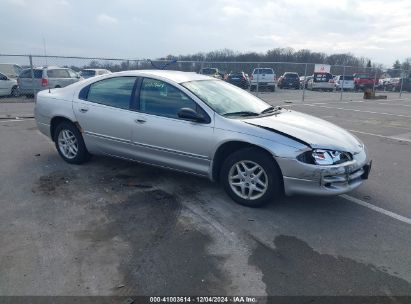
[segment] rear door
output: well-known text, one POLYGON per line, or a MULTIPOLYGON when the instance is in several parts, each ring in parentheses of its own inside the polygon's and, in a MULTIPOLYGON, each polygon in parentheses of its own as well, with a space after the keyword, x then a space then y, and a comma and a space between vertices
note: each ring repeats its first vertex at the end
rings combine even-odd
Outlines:
POLYGON ((81 90, 78 96, 73 99, 73 109, 77 119, 81 127, 84 131, 84 138, 87 146, 90 150, 106 154, 129 158, 133 155, 131 143, 131 138, 132 130, 135 124, 134 119, 135 113, 130 110, 130 104, 133 98, 135 89, 135 85, 137 77, 127 76, 108 78, 95 82, 81 90))

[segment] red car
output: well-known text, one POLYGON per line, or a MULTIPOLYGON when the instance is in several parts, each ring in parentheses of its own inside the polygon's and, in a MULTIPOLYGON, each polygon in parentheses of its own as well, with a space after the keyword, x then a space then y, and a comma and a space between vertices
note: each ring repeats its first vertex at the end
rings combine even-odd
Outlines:
POLYGON ((364 90, 370 88, 372 89, 375 86, 373 85, 378 86, 379 80, 379 79, 374 76, 367 74, 363 74, 357 73, 353 75, 354 79, 355 90, 364 90))

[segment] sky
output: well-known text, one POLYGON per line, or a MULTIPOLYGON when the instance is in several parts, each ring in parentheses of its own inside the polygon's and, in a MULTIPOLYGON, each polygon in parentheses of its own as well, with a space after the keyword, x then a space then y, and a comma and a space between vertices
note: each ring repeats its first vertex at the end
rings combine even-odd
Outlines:
POLYGON ((301 0, 285 1, 256 0, 250 1, 226 0, 152 0, 148 1, 134 0, 101 1, 97 0, 0 0, 0 53, 27 54, 44 54, 43 39, 46 43, 47 53, 51 55, 81 56, 138 59, 163 57, 170 54, 174 55, 187 54, 225 49, 243 52, 253 51, 262 52, 279 47, 290 47, 296 50, 307 49, 328 53, 349 53, 370 58, 374 62, 390 66, 397 58, 401 61, 411 56, 411 0, 376 1, 372 0, 341 0, 335 1, 325 0, 305 1, 301 0))

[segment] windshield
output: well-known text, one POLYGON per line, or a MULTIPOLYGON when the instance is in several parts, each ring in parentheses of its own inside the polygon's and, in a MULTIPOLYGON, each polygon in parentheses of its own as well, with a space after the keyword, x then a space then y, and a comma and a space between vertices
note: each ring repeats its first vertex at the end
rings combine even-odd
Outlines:
POLYGON ((202 80, 200 81, 193 81, 182 83, 182 85, 198 97, 220 115, 225 115, 229 113, 238 113, 243 112, 256 113, 260 113, 269 107, 269 105, 260 99, 242 89, 219 80, 202 80))

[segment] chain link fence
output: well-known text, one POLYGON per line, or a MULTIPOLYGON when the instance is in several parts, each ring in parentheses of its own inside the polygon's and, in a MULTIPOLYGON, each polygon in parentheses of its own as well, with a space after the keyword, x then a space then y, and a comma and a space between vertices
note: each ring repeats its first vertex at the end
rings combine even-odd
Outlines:
MULTIPOLYGON (((103 69, 113 72, 131 70, 158 69, 175 70, 188 72, 203 73, 233 83, 271 103, 295 102, 326 101, 362 100, 364 96, 364 90, 368 89, 374 93, 377 97, 382 95, 391 100, 411 96, 411 83, 410 79, 411 71, 402 70, 332 65, 328 76, 314 74, 315 63, 269 62, 225 62, 162 60, 80 57, 31 55, 0 54, 0 72, 8 77, 8 84, 3 86, 0 102, 29 102, 34 100, 33 95, 41 89, 46 89, 50 86, 50 82, 45 86, 41 86, 41 68, 48 66, 67 68, 74 72, 68 78, 76 78, 73 81, 78 81, 82 71, 86 69, 103 69), (32 81, 24 81, 25 77, 17 77, 24 70, 26 71, 25 78, 32 81), (15 72, 11 72, 14 66, 15 72), (19 89, 13 91, 13 87, 19 89)), ((65 85, 54 84, 53 88, 65 85)), ((0 82, 7 82, 6 79, 0 82)))

